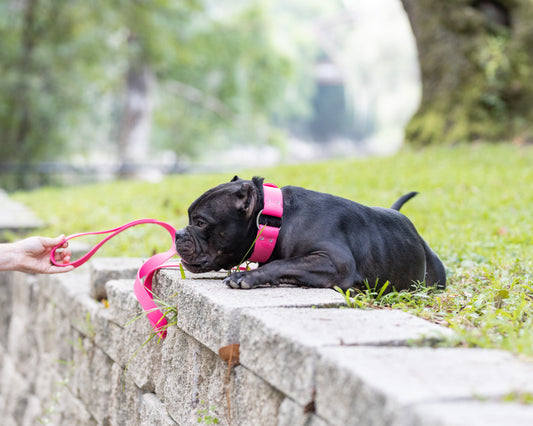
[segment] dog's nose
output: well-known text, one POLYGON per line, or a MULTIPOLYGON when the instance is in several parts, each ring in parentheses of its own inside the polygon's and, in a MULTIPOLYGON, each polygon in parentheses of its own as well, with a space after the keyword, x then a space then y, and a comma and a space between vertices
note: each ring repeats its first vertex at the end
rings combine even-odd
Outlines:
POLYGON ((185 236, 186 232, 184 228, 177 230, 175 234, 175 240, 177 241, 185 238, 185 236))

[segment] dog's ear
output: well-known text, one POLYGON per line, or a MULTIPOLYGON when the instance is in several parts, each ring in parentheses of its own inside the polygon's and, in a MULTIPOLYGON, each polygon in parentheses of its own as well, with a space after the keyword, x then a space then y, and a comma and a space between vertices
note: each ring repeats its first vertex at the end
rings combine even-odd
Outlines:
POLYGON ((234 182, 240 180, 241 180, 236 174, 230 182, 234 182))
POLYGON ((256 176, 252 178, 252 181, 259 190, 262 191, 264 178, 257 176, 256 176))
POLYGON ((256 187, 249 181, 243 181, 239 188, 236 192, 236 207, 239 212, 244 214, 248 219, 252 216, 256 202, 258 198, 256 187))

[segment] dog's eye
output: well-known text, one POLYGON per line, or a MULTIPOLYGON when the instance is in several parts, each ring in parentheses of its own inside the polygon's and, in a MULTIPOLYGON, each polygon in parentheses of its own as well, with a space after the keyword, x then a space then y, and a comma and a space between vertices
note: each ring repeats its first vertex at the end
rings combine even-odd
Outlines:
POLYGON ((195 224, 197 227, 202 228, 206 225, 208 224, 203 220, 201 219, 196 219, 195 224))

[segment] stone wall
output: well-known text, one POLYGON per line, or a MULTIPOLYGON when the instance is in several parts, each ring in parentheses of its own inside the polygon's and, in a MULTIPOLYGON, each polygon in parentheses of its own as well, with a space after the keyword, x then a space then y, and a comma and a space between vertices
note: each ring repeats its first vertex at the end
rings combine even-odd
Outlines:
POLYGON ((166 340, 150 339, 151 329, 133 294, 133 277, 141 259, 94 259, 90 265, 65 275, 35 276, 16 273, 0 273, 0 417, 4 426, 45 424, 60 425, 180 425, 205 424, 264 425, 371 425, 492 424, 499 419, 518 425, 530 423, 533 406, 502 402, 500 397, 517 390, 533 392, 533 366, 501 351, 426 347, 450 334, 449 330, 395 310, 370 310, 340 309, 345 299, 333 290, 283 287, 236 291, 226 287, 216 273, 181 279, 178 271, 167 269, 159 272, 153 288, 160 298, 178 309, 177 325, 170 326, 166 340), (219 349, 237 344, 239 349, 238 365, 231 365, 219 355, 219 349))

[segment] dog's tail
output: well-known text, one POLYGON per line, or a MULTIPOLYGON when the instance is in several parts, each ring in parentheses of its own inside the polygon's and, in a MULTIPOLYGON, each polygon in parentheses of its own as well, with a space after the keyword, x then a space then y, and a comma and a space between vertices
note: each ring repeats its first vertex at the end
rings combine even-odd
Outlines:
POLYGON ((418 192, 414 191, 401 196, 390 208, 399 211, 404 204, 412 198, 418 194, 418 192))

